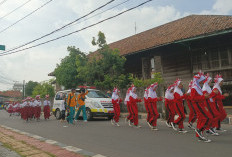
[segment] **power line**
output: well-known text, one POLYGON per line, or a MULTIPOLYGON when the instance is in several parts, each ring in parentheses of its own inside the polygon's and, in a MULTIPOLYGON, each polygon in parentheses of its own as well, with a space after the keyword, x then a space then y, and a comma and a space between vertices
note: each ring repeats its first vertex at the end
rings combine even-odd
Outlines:
POLYGON ((27 1, 13 10, 8 13, 7 13, 1 17, 0 16, 0 20, 8 16, 22 7, 31 1, 33 0, 29 0, 27 1))
POLYGON ((38 38, 26 43, 22 45, 9 50, 2 53, 2 54, 6 54, 7 53, 15 50, 30 44, 41 39, 46 37, 52 34, 54 34, 54 33, 59 31, 72 24, 86 17, 100 9, 108 5, 114 1, 116 0, 112 0, 110 1, 94 10, 83 16, 63 26, 53 31, 38 38))
POLYGON ((2 0, 4 1, 0 2, 0 5, 4 4, 7 0, 2 0))
POLYGON ((99 24, 114 18, 123 14, 139 7, 153 0, 148 0, 136 6, 121 12, 113 16, 106 18, 105 19, 98 22, 90 25, 88 26, 73 32, 67 34, 53 39, 40 43, 36 45, 32 46, 19 50, 5 54, 0 54, 0 56, 3 56, 15 53, 29 49, 40 46, 41 45, 43 45, 59 39, 69 36, 75 33, 77 33, 84 30, 99 24))
POLYGON ((6 32, 5 31, 18 23, 26 18, 34 13, 42 8, 54 0, 49 0, 49 1, 45 3, 38 8, 33 11, 25 16, 14 23, 2 30, 1 29, 0 33, 6 32))

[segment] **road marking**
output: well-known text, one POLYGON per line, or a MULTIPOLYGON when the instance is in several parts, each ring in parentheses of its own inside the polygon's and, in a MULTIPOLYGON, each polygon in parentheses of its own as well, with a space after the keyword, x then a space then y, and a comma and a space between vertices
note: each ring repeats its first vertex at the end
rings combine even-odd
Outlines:
POLYGON ((67 147, 62 147, 65 149, 69 151, 76 152, 83 150, 82 149, 71 146, 65 146, 67 147))
POLYGON ((59 142, 52 140, 51 140, 45 140, 46 143, 51 144, 55 144, 59 142))
POLYGON ((93 156, 94 157, 107 157, 100 154, 98 154, 93 156))

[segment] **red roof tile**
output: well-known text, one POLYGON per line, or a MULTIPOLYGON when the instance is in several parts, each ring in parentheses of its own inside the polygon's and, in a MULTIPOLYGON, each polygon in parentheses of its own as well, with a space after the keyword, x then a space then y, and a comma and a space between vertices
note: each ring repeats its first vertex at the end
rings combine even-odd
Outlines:
POLYGON ((191 15, 186 17, 185 17, 169 23, 165 24, 143 32, 127 38, 118 41, 113 43, 109 44, 110 48, 114 49, 115 48, 119 49, 121 55, 125 55, 154 47, 158 47, 164 45, 177 41, 203 35, 212 34, 216 32, 219 32, 231 29, 232 31, 232 16, 212 15, 191 15))

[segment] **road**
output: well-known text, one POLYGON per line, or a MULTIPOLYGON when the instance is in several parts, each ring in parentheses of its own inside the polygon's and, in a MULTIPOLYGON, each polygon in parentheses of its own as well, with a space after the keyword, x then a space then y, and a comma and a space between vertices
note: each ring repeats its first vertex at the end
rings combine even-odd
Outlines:
POLYGON ((195 137, 194 133, 191 129, 187 134, 181 134, 176 132, 171 129, 166 127, 164 121, 159 120, 158 123, 159 131, 151 131, 146 124, 144 120, 139 120, 142 128, 138 129, 127 126, 121 118, 120 127, 115 127, 111 125, 110 121, 104 120, 97 120, 86 123, 81 121, 74 125, 69 125, 66 123, 61 123, 53 118, 47 121, 42 120, 39 122, 32 121, 28 123, 24 122, 17 116, 10 117, 6 111, 0 110, 0 124, 37 135, 69 145, 84 149, 85 150, 111 157, 150 157, 154 156, 161 157, 197 157, 195 156, 202 157, 208 156, 212 157, 225 156, 232 156, 232 125, 223 125, 223 128, 229 130, 218 137, 209 137, 214 142, 208 143, 198 142, 195 137))

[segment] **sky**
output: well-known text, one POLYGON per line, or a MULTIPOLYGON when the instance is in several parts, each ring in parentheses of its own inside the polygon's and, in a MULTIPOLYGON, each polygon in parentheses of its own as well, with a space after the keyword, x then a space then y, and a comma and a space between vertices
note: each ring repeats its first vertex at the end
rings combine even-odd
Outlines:
MULTIPOLYGON (((203 15, 232 15, 232 0, 153 0, 145 5, 122 15, 118 17, 62 39, 35 48, 9 55, 4 56, 0 56, 0 90, 6 90, 11 88, 14 81, 22 82, 24 79, 27 83, 30 80, 41 82, 53 78, 48 76, 48 73, 52 72, 64 57, 68 55, 67 46, 74 46, 87 53, 97 49, 91 45, 92 37, 96 37, 99 31, 102 31, 106 37, 107 43, 111 43, 133 35, 135 34, 135 22, 137 30, 136 33, 139 33, 166 23, 192 14, 203 15)), ((101 6, 110 0, 53 0, 47 5, 10 28, 0 34, 0 45, 5 45, 7 50, 23 44, 53 31, 101 6)), ((115 1, 98 11, 90 15, 88 19, 82 19, 76 24, 30 45, 30 46, 68 33, 82 28, 97 22, 146 1, 147 0, 115 0, 115 1), (123 2, 125 2, 117 7, 110 9, 112 7, 123 2), (98 16, 90 17, 96 14, 98 16)), ((29 0, 8 0, 0 6, 0 32, 4 29, 15 22, 33 11, 50 0, 32 0, 21 8, 4 18, 1 17, 29 0)))

